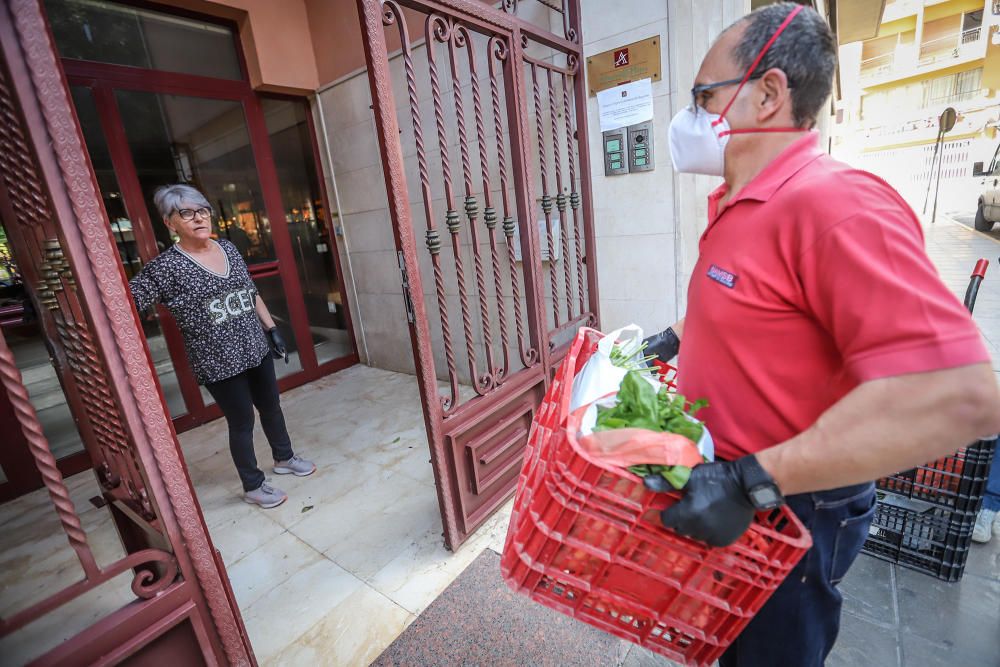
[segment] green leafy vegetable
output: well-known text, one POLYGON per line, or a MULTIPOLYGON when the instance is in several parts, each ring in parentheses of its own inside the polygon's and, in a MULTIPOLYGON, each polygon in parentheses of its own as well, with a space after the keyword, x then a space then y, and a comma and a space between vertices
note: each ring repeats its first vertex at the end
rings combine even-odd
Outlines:
MULTIPOLYGON (((664 386, 658 392, 640 372, 629 372, 623 380, 617 396, 617 404, 612 407, 598 407, 598 414, 594 431, 604 431, 622 428, 641 428, 653 431, 679 434, 697 443, 703 434, 703 425, 690 419, 708 403, 702 399, 689 404, 684 396, 670 391, 664 386)), ((684 488, 690 476, 690 468, 683 466, 668 466, 648 464, 631 466, 628 470, 642 477, 653 474, 660 474, 676 489, 684 488)))
POLYGON ((613 346, 609 356, 613 365, 634 372, 645 374, 653 373, 655 369, 649 367, 648 362, 657 358, 656 355, 651 355, 639 357, 649 344, 645 342, 641 342, 631 347, 626 348, 625 344, 621 344, 617 343, 613 346))

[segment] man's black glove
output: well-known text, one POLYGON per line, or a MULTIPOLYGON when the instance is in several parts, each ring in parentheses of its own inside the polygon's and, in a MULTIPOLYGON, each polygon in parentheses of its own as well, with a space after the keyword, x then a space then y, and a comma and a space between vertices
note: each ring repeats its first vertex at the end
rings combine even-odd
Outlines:
POLYGON ((286 344, 277 326, 275 326, 267 331, 270 346, 272 354, 275 359, 284 359, 286 364, 289 362, 286 344))
POLYGON ((669 328, 659 333, 644 339, 647 346, 643 353, 647 355, 655 355, 661 362, 666 362, 675 357, 678 353, 680 345, 680 340, 672 328, 669 328))
MULTIPOLYGON (((732 462, 714 462, 701 464, 693 468, 682 499, 661 513, 661 520, 664 526, 680 534, 706 543, 714 547, 728 546, 737 540, 749 526, 756 511, 775 508, 785 502, 773 480, 751 454, 732 462)), ((650 479, 659 475, 647 477, 646 486, 655 491, 661 490, 657 480, 650 479)))

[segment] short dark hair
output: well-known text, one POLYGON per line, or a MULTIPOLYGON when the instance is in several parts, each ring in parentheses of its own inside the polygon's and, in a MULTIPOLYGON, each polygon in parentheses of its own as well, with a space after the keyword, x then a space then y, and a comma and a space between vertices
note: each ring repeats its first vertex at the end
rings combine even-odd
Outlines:
MULTIPOLYGON (((786 74, 793 104, 794 123, 800 127, 813 124, 831 92, 837 61, 837 44, 833 33, 825 19, 810 7, 803 7, 802 11, 792 20, 763 57, 753 74, 762 74, 772 68, 780 69, 786 74)), ((737 22, 732 27, 744 25, 745 30, 733 53, 734 60, 745 70, 751 66, 754 60, 790 13, 799 5, 793 2, 781 2, 759 8, 737 22)))

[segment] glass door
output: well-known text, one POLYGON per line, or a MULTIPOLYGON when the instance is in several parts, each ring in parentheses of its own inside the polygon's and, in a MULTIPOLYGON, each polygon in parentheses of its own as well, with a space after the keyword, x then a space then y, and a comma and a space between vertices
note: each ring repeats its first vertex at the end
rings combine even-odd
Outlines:
POLYGON ((335 362, 352 354, 355 350, 334 236, 338 217, 328 209, 320 184, 311 123, 306 104, 302 100, 265 98, 261 102, 278 179, 293 254, 302 290, 309 330, 317 361, 320 365, 335 362))
MULTIPOLYGON (((307 382, 358 361, 336 249, 334 217, 323 191, 313 126, 304 98, 261 97, 250 87, 232 24, 219 20, 174 15, 155 9, 102 0, 43 0, 51 29, 73 92, 74 102, 127 278, 175 242, 153 204, 153 193, 164 184, 187 183, 202 191, 212 205, 215 236, 230 240, 240 251, 261 294, 289 346, 289 364, 276 363, 281 390, 307 382)), ((183 430, 221 415, 208 393, 199 387, 188 364, 181 335, 169 312, 161 307, 141 315, 156 369, 177 430, 183 430)))
MULTIPOLYGON (((127 278, 131 279, 152 256, 143 257, 142 231, 139 211, 130 216, 112 161, 111 153, 102 128, 93 90, 87 86, 75 85, 71 87, 74 104, 111 226, 112 231, 127 278)), ((176 418, 188 413, 180 385, 180 380, 163 330, 155 314, 143 314, 142 324, 164 395, 172 416, 176 418)))
POLYGON ((247 263, 262 298, 267 305, 289 346, 289 362, 275 365, 279 378, 302 370, 303 366, 298 350, 284 285, 280 274, 274 239, 242 103, 238 101, 116 89, 115 96, 134 170, 156 239, 158 252, 162 252, 174 242, 153 203, 153 195, 160 186, 175 183, 187 183, 203 192, 213 207, 213 220, 216 237, 230 240, 237 247, 247 263))

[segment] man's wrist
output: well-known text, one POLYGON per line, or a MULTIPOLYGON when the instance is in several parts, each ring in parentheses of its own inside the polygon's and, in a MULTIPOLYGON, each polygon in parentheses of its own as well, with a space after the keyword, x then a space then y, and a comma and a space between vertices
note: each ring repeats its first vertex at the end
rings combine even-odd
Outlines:
POLYGON ((738 467, 743 489, 751 503, 759 510, 770 510, 785 503, 784 497, 778 485, 771 474, 762 466, 756 455, 751 454, 743 457, 736 462, 738 467))
POLYGON ((780 453, 776 447, 770 447, 754 454, 755 460, 763 470, 774 482, 784 496, 786 486, 783 482, 782 468, 780 462, 780 453))

